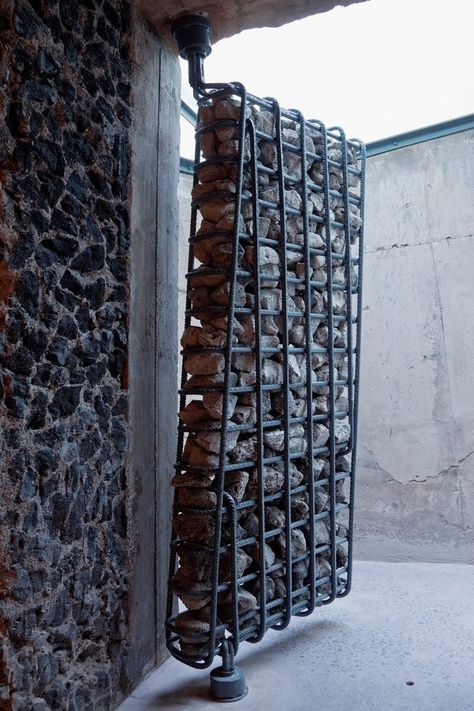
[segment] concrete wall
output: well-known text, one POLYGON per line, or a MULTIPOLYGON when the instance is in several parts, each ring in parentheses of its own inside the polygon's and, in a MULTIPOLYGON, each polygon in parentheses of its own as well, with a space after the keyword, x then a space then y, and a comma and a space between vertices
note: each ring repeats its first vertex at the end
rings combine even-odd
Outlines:
POLYGON ((167 655, 164 626, 169 562, 170 523, 173 491, 170 483, 176 456, 177 362, 176 343, 177 339, 178 205, 170 196, 176 195, 178 179, 180 84, 179 64, 175 55, 166 48, 161 40, 137 19, 134 36, 135 73, 133 77, 134 119, 132 136, 131 271, 130 287, 129 430, 130 441, 128 463, 130 539, 129 544, 132 585, 130 594, 128 677, 133 683, 157 663, 161 663, 167 655))
POLYGON ((368 158, 362 358, 357 499, 357 556, 366 558, 474 562, 474 381, 471 371, 474 364, 474 313, 472 295, 474 256, 474 131, 468 131, 368 158))
MULTIPOLYGON (((470 374, 474 350, 474 314, 471 291, 474 251, 474 130, 371 157, 367 168, 362 360, 359 439, 356 497, 356 557, 372 559, 473 562, 474 558, 474 380, 470 374)), ((179 187, 180 212, 179 317, 178 335, 183 329, 189 226, 191 177, 181 173, 179 187)))

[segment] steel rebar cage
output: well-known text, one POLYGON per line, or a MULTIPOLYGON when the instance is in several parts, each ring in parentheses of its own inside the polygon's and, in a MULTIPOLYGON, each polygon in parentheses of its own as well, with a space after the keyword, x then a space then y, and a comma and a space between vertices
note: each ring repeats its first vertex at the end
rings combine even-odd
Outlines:
POLYGON ((360 140, 347 140, 341 128, 326 129, 321 121, 305 119, 299 111, 282 109, 275 100, 249 95, 241 84, 197 84, 199 111, 196 138, 183 361, 180 393, 178 439, 166 628, 168 649, 174 657, 195 668, 209 668, 225 638, 236 654, 241 641, 259 642, 269 628, 284 629, 294 615, 304 616, 348 593, 351 587, 353 522, 359 380, 365 150, 360 140), (223 214, 219 221, 206 219, 212 213, 223 214), (214 404, 211 418, 207 402, 214 404))

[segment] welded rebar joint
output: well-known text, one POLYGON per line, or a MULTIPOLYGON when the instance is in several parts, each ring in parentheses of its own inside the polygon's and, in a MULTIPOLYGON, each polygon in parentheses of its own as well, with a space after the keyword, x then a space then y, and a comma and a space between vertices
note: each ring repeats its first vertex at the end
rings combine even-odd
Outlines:
POLYGON ((203 60, 212 52, 212 30, 208 18, 203 15, 186 15, 176 19, 171 26, 172 35, 178 46, 180 56, 188 61, 189 67, 189 82, 192 87, 196 89, 204 83, 204 79, 203 60))
POLYGON ((223 702, 227 702, 238 701, 247 695, 248 691, 248 687, 246 686, 244 673, 242 669, 234 665, 234 657, 232 644, 229 640, 225 640, 222 644, 221 652, 223 660, 222 666, 211 671, 210 676, 210 688, 209 693, 212 699, 223 702))

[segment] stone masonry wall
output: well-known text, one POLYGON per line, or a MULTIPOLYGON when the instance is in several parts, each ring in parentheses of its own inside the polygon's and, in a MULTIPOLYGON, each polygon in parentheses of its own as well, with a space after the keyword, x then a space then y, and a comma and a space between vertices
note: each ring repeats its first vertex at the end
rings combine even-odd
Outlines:
POLYGON ((1 634, 0 709, 22 711, 109 709, 122 678, 125 656, 127 577, 125 483, 124 463, 127 440, 127 327, 129 224, 128 207, 131 50, 129 4, 121 0, 17 0, 1 0, 0 5, 0 310, 1 366, 0 389, 2 476, 0 554, 1 634))

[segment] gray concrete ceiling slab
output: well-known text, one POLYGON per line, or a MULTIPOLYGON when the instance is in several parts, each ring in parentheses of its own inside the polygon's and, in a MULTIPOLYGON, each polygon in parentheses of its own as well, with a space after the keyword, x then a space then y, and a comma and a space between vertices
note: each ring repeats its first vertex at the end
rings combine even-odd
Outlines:
POLYGON ((171 37, 170 26, 173 20, 185 14, 204 14, 208 16, 213 30, 213 38, 214 42, 247 29, 262 27, 276 27, 315 14, 328 11, 337 6, 346 6, 367 0, 290 0, 222 0, 137 0, 137 4, 148 20, 158 33, 174 49, 174 43, 171 37))

